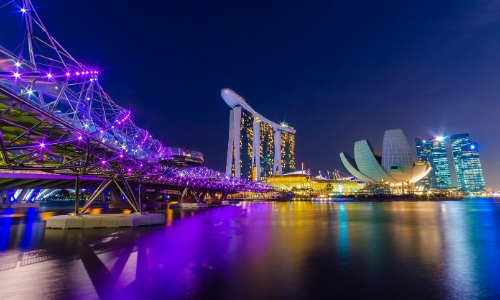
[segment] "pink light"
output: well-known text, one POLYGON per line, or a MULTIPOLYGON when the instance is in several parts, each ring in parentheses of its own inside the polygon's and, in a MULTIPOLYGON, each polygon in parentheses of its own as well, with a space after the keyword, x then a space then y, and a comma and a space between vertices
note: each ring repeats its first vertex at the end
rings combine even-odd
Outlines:
POLYGON ((15 72, 14 75, 15 78, 19 78, 20 76, 21 75, 17 72, 15 72))
POLYGON ((77 73, 75 74, 79 76, 81 74, 79 72, 75 72, 77 73))
POLYGON ((47 73, 47 77, 50 78, 53 76, 49 73, 48 75, 47 73))
POLYGON ((44 143, 41 143, 40 146, 42 148, 45 146, 44 143))
POLYGON ((80 136, 79 135, 78 140, 81 140, 82 138, 82 136, 80 136))
POLYGON ((68 76, 69 78, 70 74, 69 71, 67 74, 66 72, 66 76, 68 76))
POLYGON ((107 163, 103 160, 102 163, 103 164, 107 163))

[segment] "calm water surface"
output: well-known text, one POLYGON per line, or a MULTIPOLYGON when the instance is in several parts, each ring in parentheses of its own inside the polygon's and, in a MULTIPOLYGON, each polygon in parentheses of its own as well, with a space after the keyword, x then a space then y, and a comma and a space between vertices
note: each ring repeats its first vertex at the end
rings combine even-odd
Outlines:
POLYGON ((488 199, 477 199, 458 202, 399 202, 377 203, 246 203, 197 211, 179 210, 162 211, 167 215, 167 223, 163 226, 116 230, 103 229, 71 230, 44 229, 45 221, 50 215, 69 212, 49 207, 23 212, 3 211, 0 215, 0 298, 5 299, 251 299, 350 299, 363 298, 380 299, 500 299, 500 201, 488 199))

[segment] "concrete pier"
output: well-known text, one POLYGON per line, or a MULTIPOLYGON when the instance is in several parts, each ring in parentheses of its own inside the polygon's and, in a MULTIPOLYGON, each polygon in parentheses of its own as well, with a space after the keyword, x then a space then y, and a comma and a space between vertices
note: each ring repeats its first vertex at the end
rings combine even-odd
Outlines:
POLYGON ((94 228, 107 228, 130 227, 160 225, 165 223, 165 215, 161 214, 104 214, 100 215, 84 215, 72 216, 66 215, 54 216, 47 219, 46 228, 59 229, 71 229, 94 228))

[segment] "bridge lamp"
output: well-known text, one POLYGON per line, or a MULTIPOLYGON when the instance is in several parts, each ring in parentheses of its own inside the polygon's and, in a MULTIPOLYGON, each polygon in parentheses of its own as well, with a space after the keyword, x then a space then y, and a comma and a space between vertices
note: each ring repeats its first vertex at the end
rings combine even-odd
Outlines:
POLYGON ((66 76, 68 76, 69 78, 70 75, 69 71, 68 73, 67 71, 66 76))
POLYGON ((26 9, 25 8, 21 8, 21 11, 22 13, 26 13, 26 9))
POLYGON ((43 143, 41 143, 40 146, 40 148, 44 148, 45 144, 43 143))
POLYGON ((17 72, 15 72, 14 75, 15 78, 19 78, 20 76, 21 75, 17 72))
POLYGON ((32 90, 28 90, 28 94, 31 95, 33 94, 33 91, 32 90))
POLYGON ((48 73, 47 76, 48 78, 52 78, 52 74, 50 73, 48 73))
POLYGON ((82 140, 82 136, 80 136, 79 135, 78 140, 82 140))
POLYGON ((20 62, 16 62, 15 65, 16 67, 20 67, 21 66, 20 62))

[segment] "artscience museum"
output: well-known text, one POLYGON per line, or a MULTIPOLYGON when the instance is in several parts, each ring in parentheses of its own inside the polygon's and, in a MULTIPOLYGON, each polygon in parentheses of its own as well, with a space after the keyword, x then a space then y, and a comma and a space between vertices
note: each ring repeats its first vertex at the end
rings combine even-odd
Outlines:
POLYGON ((431 165, 427 162, 413 162, 409 144, 401 129, 394 129, 385 131, 382 150, 382 155, 376 152, 368 140, 363 140, 355 142, 354 147, 354 158, 344 152, 340 153, 341 160, 345 168, 355 177, 368 183, 372 183, 376 184, 384 183, 392 185, 411 184, 417 182, 426 176, 432 169, 431 165))

